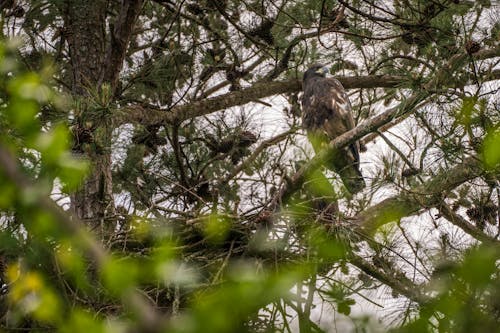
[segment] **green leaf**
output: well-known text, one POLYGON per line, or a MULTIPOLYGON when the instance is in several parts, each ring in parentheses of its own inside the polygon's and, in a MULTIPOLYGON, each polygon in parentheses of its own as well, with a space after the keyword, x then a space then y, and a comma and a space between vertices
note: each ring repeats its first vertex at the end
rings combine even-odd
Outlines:
POLYGON ((1 189, 0 194, 0 209, 5 209, 10 207, 14 202, 14 200, 16 192, 16 188, 12 183, 8 182, 1 175, 0 177, 0 185, 1 189))
POLYGON ((211 214, 205 218, 204 227, 204 233, 208 240, 214 243, 219 243, 223 242, 226 238, 231 228, 232 224, 230 220, 226 217, 222 216, 218 214, 211 214))
POLYGON ((54 126, 51 131, 47 132, 40 133, 36 142, 35 146, 42 154, 42 160, 49 165, 53 165, 57 163, 61 156, 61 155, 65 153, 69 147, 69 133, 66 127, 61 124, 54 126))
POLYGON ((20 98, 28 100, 34 100, 43 103, 49 101, 53 94, 50 88, 45 85, 41 83, 40 77, 34 73, 28 73, 21 75, 14 78, 12 80, 8 85, 8 90, 14 95, 20 98))
POLYGON ((61 244, 58 248, 55 254, 59 264, 60 264, 64 271, 80 288, 85 289, 91 287, 87 280, 86 272, 88 263, 85 261, 85 257, 81 251, 77 247, 73 246, 71 241, 72 240, 68 239, 61 244))
POLYGON ((66 152, 59 156, 58 164, 59 168, 58 176, 63 184, 63 191, 67 193, 76 190, 81 183, 85 175, 89 169, 89 164, 85 161, 76 159, 68 153, 66 152))
POLYGON ((34 312, 34 317, 39 320, 43 322, 52 323, 57 323, 62 320, 61 314, 62 310, 62 306, 61 301, 56 293, 51 290, 45 286, 39 294, 39 304, 34 312))
POLYGON ((349 298, 346 298, 346 299, 338 303, 338 312, 347 316, 350 315, 351 311, 351 306, 355 304, 355 301, 349 298))
POLYGON ((477 116, 478 109, 476 107, 476 106, 478 102, 477 97, 464 97, 462 100, 462 104, 458 112, 456 117, 458 122, 464 125, 465 126, 470 126, 473 121, 473 117, 477 116))
POLYGON ((486 169, 494 169, 500 167, 500 129, 496 129, 489 132, 484 140, 483 144, 482 151, 483 162, 486 169))
POLYGON ((482 247, 472 251, 466 258, 458 274, 463 277, 466 281, 470 282, 473 287, 481 287, 491 282, 496 270, 496 262, 500 259, 498 249, 487 247, 482 247))
POLYGON ((37 103, 31 100, 17 99, 12 99, 6 109, 6 113, 8 118, 12 123, 12 125, 16 128, 23 134, 30 134, 32 135, 39 132, 39 127, 38 123, 35 118, 35 117, 39 110, 37 103))
POLYGON ((334 189, 332 185, 326 176, 318 168, 311 173, 309 174, 305 183, 306 188, 310 191, 313 196, 318 197, 325 197, 333 199, 337 197, 334 189))
POLYGON ((129 258, 113 258, 106 263, 102 269, 101 276, 104 284, 109 291, 116 295, 121 295, 129 290, 135 285, 138 280, 140 270, 138 263, 129 258))
POLYGON ((100 318, 96 318, 95 314, 91 312, 80 309, 75 309, 71 314, 68 321, 60 328, 60 332, 65 333, 102 333, 106 332, 104 324, 100 318))

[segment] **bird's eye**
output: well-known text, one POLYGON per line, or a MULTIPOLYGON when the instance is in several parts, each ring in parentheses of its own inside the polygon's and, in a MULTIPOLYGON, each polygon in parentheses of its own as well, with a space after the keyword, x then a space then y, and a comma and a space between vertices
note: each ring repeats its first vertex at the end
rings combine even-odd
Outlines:
POLYGON ((320 75, 325 76, 329 73, 329 69, 325 66, 323 67, 319 67, 315 72, 320 75))

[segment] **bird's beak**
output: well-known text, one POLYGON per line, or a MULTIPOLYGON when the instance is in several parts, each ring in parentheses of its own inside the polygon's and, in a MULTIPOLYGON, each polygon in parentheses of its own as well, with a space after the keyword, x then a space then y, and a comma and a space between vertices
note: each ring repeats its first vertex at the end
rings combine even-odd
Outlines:
POLYGON ((326 76, 328 73, 329 75, 329 68, 326 66, 324 66, 322 67, 316 71, 316 73, 321 75, 326 76))

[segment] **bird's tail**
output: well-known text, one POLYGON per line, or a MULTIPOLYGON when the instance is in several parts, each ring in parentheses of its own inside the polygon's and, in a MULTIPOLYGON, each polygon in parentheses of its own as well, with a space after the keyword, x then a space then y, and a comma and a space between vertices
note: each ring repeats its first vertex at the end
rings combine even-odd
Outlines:
POLYGON ((351 164, 339 169, 337 171, 340 176, 344 184, 347 189, 351 194, 355 194, 362 190, 366 185, 363 177, 361 173, 357 164, 351 164))
POLYGON ((347 149, 335 150, 325 163, 325 166, 339 175, 348 191, 353 195, 361 191, 366 185, 359 167, 359 156, 356 150, 351 147, 347 149))

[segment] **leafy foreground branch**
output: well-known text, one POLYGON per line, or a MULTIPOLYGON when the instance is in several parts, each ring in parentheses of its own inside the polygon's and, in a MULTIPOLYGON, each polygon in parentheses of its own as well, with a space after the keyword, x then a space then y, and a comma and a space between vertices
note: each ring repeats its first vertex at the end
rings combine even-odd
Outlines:
MULTIPOLYGON (((49 214, 53 218, 56 223, 55 227, 61 230, 63 236, 74 240, 75 245, 82 248, 81 249, 90 260, 90 264, 96 266, 97 270, 101 273, 106 270, 106 266, 112 265, 112 258, 102 246, 85 228, 83 223, 73 216, 64 211, 47 196, 43 193, 20 171, 20 167, 10 152, 4 147, 0 145, 0 167, 2 174, 10 179, 15 187, 22 193, 18 194, 20 200, 26 200, 23 196, 24 193, 31 193, 29 202, 24 209, 28 210, 32 209, 39 210, 49 214)), ((143 332, 161 332, 165 325, 156 309, 132 286, 122 286, 120 293, 125 306, 137 316, 138 320, 137 330, 143 332)))

